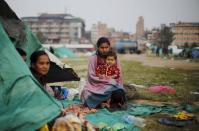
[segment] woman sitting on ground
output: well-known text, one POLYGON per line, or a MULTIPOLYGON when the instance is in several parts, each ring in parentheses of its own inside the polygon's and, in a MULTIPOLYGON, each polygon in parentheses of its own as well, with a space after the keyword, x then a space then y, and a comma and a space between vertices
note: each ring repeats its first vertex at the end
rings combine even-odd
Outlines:
MULTIPOLYGON (((115 79, 110 76, 108 76, 104 75, 103 77, 99 77, 97 74, 96 69, 100 66, 105 64, 106 57, 108 53, 110 50, 110 43, 108 39, 104 37, 101 37, 97 42, 97 50, 95 55, 91 56, 88 67, 88 73, 87 82, 83 90, 81 95, 81 99, 84 104, 90 108, 93 108, 104 107, 104 103, 108 103, 108 108, 116 109, 119 108, 124 108, 126 104, 126 100, 125 93, 123 86, 122 78, 121 76, 115 79)), ((116 63, 121 72, 121 68, 119 60, 117 59, 116 63)))

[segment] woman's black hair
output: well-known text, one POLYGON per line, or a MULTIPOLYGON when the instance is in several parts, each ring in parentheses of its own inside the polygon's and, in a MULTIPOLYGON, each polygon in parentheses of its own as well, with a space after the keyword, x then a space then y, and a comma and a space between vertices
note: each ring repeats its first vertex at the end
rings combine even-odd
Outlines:
POLYGON ((30 57, 31 64, 35 64, 40 56, 44 55, 48 56, 48 54, 44 51, 36 51, 33 53, 32 54, 30 57))
POLYGON ((102 38, 99 38, 96 45, 97 45, 96 55, 103 57, 105 56, 102 56, 100 52, 99 53, 99 48, 103 43, 107 43, 110 47, 110 40, 109 42, 108 38, 104 37, 100 37, 102 38))
POLYGON ((110 40, 109 42, 108 38, 104 37, 100 37, 102 38, 99 38, 96 45, 97 45, 97 48, 99 48, 101 44, 106 43, 110 46, 110 40))

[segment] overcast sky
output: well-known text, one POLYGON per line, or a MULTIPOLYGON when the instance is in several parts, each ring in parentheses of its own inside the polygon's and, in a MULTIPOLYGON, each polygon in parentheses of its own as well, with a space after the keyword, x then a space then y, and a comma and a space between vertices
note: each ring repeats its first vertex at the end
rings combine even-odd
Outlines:
POLYGON ((145 23, 145 28, 150 29, 153 27, 157 27, 163 23, 168 24, 174 22, 182 21, 189 22, 199 22, 199 0, 6 0, 11 7, 16 13, 19 17, 30 16, 36 16, 40 13, 63 13, 67 12, 77 17, 80 17, 84 19, 86 24, 86 30, 90 30, 91 26, 99 21, 103 22, 108 24, 108 27, 113 27, 117 30, 133 33, 135 32, 136 23, 139 16, 143 16, 145 23))

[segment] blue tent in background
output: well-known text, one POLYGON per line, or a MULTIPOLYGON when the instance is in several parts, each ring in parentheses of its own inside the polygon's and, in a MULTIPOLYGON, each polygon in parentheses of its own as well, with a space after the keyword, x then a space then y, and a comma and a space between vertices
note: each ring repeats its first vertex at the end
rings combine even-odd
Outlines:
POLYGON ((192 50, 191 54, 193 58, 199 58, 199 47, 194 47, 192 50))

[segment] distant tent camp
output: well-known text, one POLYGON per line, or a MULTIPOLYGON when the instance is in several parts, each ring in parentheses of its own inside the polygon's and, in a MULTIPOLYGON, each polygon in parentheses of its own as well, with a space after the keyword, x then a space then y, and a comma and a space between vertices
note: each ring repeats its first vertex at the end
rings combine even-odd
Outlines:
MULTIPOLYGON (((0 11, 0 67, 1 70, 0 77, 0 130, 14 130, 18 131, 25 130, 35 130, 53 119, 58 116, 61 112, 62 105, 45 91, 43 87, 37 81, 32 75, 26 63, 25 63, 17 52, 15 48, 19 47, 25 50, 29 57, 32 52, 41 48, 41 44, 28 27, 23 24, 23 23, 10 8, 7 3, 3 0, 1 0, 0 3, 1 10, 0 11)), ((64 76, 73 76, 66 80, 75 80, 74 77, 78 78, 78 76, 74 75, 74 71, 70 68, 71 72, 65 72, 64 76)), ((62 68, 56 64, 55 68, 50 70, 58 69, 62 68)), ((51 63, 54 65, 56 63, 51 63)), ((57 74, 54 75, 57 77, 57 74)), ((67 69, 63 69, 69 71, 67 69)))
POLYGON ((53 48, 53 54, 60 58, 70 58, 73 57, 71 58, 75 57, 75 55, 72 50, 65 47, 60 47, 58 48, 53 48))

